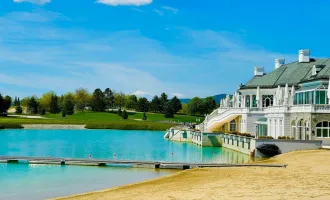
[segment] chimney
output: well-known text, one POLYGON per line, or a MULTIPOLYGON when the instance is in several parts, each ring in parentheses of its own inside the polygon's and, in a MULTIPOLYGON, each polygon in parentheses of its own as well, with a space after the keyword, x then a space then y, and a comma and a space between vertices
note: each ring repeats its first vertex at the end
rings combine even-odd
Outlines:
POLYGON ((264 67, 255 67, 254 70, 254 76, 263 76, 264 74, 264 67))
POLYGON ((310 50, 299 50, 299 63, 309 63, 310 61, 310 50))
POLYGON ((275 69, 277 69, 281 67, 281 66, 285 64, 285 59, 282 59, 278 58, 276 59, 275 60, 275 69))

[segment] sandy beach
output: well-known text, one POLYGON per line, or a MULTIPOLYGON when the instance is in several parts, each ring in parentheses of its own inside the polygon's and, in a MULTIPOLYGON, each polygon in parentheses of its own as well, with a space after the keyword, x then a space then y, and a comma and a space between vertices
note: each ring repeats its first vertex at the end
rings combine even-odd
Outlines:
POLYGON ((301 151, 284 154, 263 162, 267 163, 288 164, 288 168, 259 168, 255 167, 245 168, 194 169, 180 172, 174 175, 158 179, 111 189, 58 199, 73 200, 87 200, 91 199, 95 200, 126 199, 153 199, 165 200, 180 199, 184 200, 189 199, 301 199, 330 199, 330 151, 326 150, 313 150, 309 151, 301 151))

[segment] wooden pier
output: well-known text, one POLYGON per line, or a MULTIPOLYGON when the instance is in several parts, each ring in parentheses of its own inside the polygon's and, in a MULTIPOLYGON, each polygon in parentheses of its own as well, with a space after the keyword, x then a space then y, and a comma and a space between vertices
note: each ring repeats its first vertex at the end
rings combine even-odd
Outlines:
POLYGON ((185 170, 185 169, 213 167, 217 168, 222 167, 285 167, 288 165, 282 164, 230 164, 208 163, 209 164, 203 163, 192 163, 172 162, 158 161, 160 162, 154 161, 144 161, 122 160, 114 160, 94 159, 90 158, 90 159, 63 158, 41 157, 31 157, 9 156, 0 156, 0 163, 14 163, 27 162, 30 164, 39 164, 62 165, 69 165, 92 166, 112 166, 125 167, 123 166, 131 167, 144 168, 167 169, 178 169, 185 170))

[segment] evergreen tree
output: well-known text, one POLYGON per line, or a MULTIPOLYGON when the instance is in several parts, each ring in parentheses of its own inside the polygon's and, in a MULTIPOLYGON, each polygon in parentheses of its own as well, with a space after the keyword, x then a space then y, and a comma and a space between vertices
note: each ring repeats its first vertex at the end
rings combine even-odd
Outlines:
POLYGON ((180 100, 175 96, 171 99, 170 103, 173 109, 174 113, 175 114, 179 112, 182 108, 182 105, 180 100))
POLYGON ((21 106, 21 103, 19 97, 17 99, 17 106, 21 106))
POLYGON ((140 112, 148 112, 149 106, 149 102, 146 98, 142 97, 144 98, 139 98, 138 103, 138 109, 136 109, 140 112))
POLYGON ((51 94, 49 106, 49 113, 56 114, 60 112, 59 102, 58 97, 56 94, 51 94))
POLYGON ((167 118, 174 118, 174 111, 173 106, 170 102, 166 104, 165 109, 164 117, 167 118))
POLYGON ((32 96, 32 97, 28 99, 27 104, 27 109, 28 113, 33 114, 37 114, 38 112, 38 108, 39 104, 36 97, 32 96))
POLYGON ((157 112, 161 112, 161 102, 158 96, 154 96, 150 104, 150 107, 151 111, 157 113, 157 112))
POLYGON ((12 103, 12 98, 11 97, 7 95, 7 97, 6 95, 3 101, 4 112, 8 112, 7 111, 10 107, 12 103))
POLYGON ((144 112, 143 115, 142 119, 143 121, 147 120, 146 112, 144 112))
POLYGON ((104 112, 106 107, 104 94, 99 88, 97 89, 93 92, 93 93, 91 101, 92 109, 94 111, 104 112))
POLYGON ((124 110, 121 116, 123 117, 121 118, 125 120, 128 119, 128 114, 126 110, 124 110))
POLYGON ((65 114, 68 115, 73 115, 74 113, 75 102, 74 95, 71 93, 69 93, 65 95, 64 98, 64 106, 63 110, 65 110, 65 114))
POLYGON ((0 93, 0 114, 5 113, 5 111, 4 106, 5 108, 4 103, 4 99, 0 93))
POLYGON ((162 93, 160 99, 160 112, 164 113, 165 112, 168 101, 168 96, 164 93, 162 93))
POLYGON ((17 106, 17 97, 15 96, 14 102, 14 106, 17 106))
POLYGON ((114 93, 109 89, 111 88, 106 88, 104 92, 104 96, 105 106, 107 110, 108 110, 114 107, 115 98, 114 93))

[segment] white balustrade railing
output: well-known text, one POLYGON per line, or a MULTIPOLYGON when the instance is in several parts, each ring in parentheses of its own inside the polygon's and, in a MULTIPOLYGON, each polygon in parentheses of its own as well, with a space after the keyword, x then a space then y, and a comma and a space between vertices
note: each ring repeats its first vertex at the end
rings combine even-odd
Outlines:
POLYGON ((272 106, 265 108, 254 107, 246 108, 229 107, 223 108, 219 108, 215 110, 209 115, 207 117, 203 124, 200 124, 202 129, 199 130, 204 130, 208 128, 209 126, 215 122, 221 121, 223 120, 231 115, 236 115, 252 113, 261 113, 265 114, 278 113, 330 113, 330 105, 313 105, 307 104, 305 105, 294 105, 288 106, 290 105, 280 106, 272 106))

